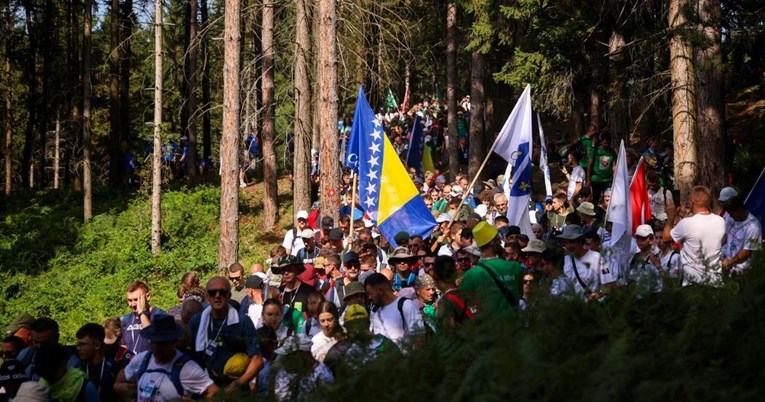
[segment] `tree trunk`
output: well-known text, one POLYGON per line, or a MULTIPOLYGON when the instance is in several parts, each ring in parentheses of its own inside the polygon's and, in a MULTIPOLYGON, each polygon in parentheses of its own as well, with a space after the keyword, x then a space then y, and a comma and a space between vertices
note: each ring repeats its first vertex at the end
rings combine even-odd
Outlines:
POLYGON ((338 221, 339 199, 340 169, 338 159, 338 129, 337 125, 338 113, 337 62, 336 26, 337 20, 335 0, 319 0, 319 50, 318 55, 319 111, 321 145, 320 158, 320 186, 321 216, 330 216, 338 221))
POLYGON ((151 204, 152 208, 151 225, 151 247, 153 255, 157 255, 161 253, 161 184, 162 180, 161 173, 161 160, 162 154, 161 149, 162 143, 161 134, 163 93, 163 57, 162 53, 163 49, 163 26, 162 1, 155 1, 155 73, 154 106, 153 146, 152 163, 152 193, 151 204))
POLYGON ((121 14, 122 20, 122 28, 120 52, 120 101, 120 138, 122 142, 129 142, 132 137, 130 129, 132 127, 130 115, 130 77, 132 50, 131 43, 132 29, 134 24, 133 5, 133 0, 124 0, 123 6, 123 10, 121 14))
POLYGON ((713 194, 717 194, 724 185, 725 151, 723 80, 722 67, 721 36, 720 26, 721 22, 721 5, 720 0, 698 0, 697 10, 700 21, 700 29, 707 42, 695 48, 696 84, 696 91, 695 95, 697 118, 699 175, 702 183, 710 188, 713 194))
POLYGON ((264 230, 269 231, 273 230, 277 225, 279 218, 278 202, 277 161, 274 143, 275 129, 274 84, 274 4, 273 0, 264 0, 262 14, 262 35, 261 39, 263 51, 262 66, 262 92, 263 106, 262 145, 264 161, 264 180, 263 218, 264 230))
POLYGON ((198 22, 198 13, 197 0, 189 0, 189 39, 187 51, 188 67, 186 74, 188 85, 186 104, 188 120, 187 132, 188 140, 188 155, 186 159, 186 172, 189 177, 193 177, 197 175, 197 100, 196 92, 197 82, 197 60, 198 40, 197 36, 198 22))
POLYGON ((239 97, 240 55, 240 0, 225 0, 224 31, 223 100, 222 132, 220 156, 221 160, 221 178, 220 235, 218 265, 220 273, 238 260, 239 222, 238 210, 239 194, 239 168, 238 157, 240 101, 239 97))
POLYGON ((457 101, 456 97, 457 75, 456 54, 457 16, 456 1, 450 0, 447 4, 447 36, 446 51, 447 73, 447 105, 448 135, 447 139, 448 145, 448 155, 450 176, 453 180, 459 171, 458 149, 457 116, 457 101))
POLYGON ((311 91, 309 71, 310 67, 310 28, 311 18, 308 8, 308 0, 296 0, 297 13, 296 18, 296 43, 294 89, 294 100, 295 104, 293 180, 294 184, 293 199, 293 209, 297 211, 310 209, 311 205, 310 190, 311 152, 311 91))
POLYGON ((206 33, 202 36, 201 49, 203 65, 202 86, 202 99, 203 143, 203 159, 211 158, 212 154, 211 123, 210 110, 211 103, 210 80, 210 61, 208 55, 208 48, 209 34, 208 29, 209 25, 208 8, 207 0, 201 0, 201 7, 200 7, 202 31, 206 33))
POLYGON ((83 97, 83 114, 82 118, 83 130, 83 159, 82 163, 83 169, 83 204, 84 222, 89 222, 92 218, 93 214, 92 209, 92 189, 91 166, 91 90, 92 86, 91 81, 91 50, 92 16, 93 0, 85 0, 85 5, 82 55, 83 65, 82 77, 83 97))
POLYGON ((478 51, 472 52, 471 77, 471 101, 470 122, 469 145, 469 159, 468 174, 470 178, 475 178, 485 157, 484 146, 485 127, 484 122, 485 100, 484 83, 485 55, 478 51))
POLYGON ((24 0, 24 4, 27 29, 29 37, 29 49, 27 53, 26 68, 24 68, 24 74, 28 89, 27 101, 28 115, 25 131, 25 137, 22 155, 22 165, 21 167, 22 187, 30 187, 30 171, 32 163, 32 157, 34 142, 34 131, 37 120, 36 114, 38 101, 37 86, 36 61, 37 41, 33 19, 33 5, 30 0, 24 0))
POLYGON ((685 202, 690 191, 698 179, 698 170, 697 147, 695 132, 695 104, 693 92, 694 83, 691 60, 692 56, 690 46, 682 31, 687 29, 687 19, 683 13, 688 4, 688 0, 671 0, 669 6, 669 26, 677 32, 670 38, 670 70, 672 86, 672 120, 673 124, 675 189, 680 190, 681 201, 685 202))
POLYGON ((37 115, 37 122, 36 127, 38 131, 39 141, 38 169, 37 180, 41 189, 46 185, 46 175, 45 168, 47 164, 46 160, 47 130, 49 126, 49 111, 51 79, 53 75, 54 55, 57 40, 56 19, 54 15, 57 11, 55 9, 53 0, 46 0, 43 21, 43 31, 40 45, 42 60, 42 90, 39 105, 39 111, 37 115))
POLYGON ((11 7, 10 2, 7 2, 4 18, 5 25, 4 44, 5 49, 4 72, 6 82, 5 105, 5 176, 5 194, 10 196, 12 189, 12 162, 13 158, 12 151, 12 131, 13 119, 12 108, 13 106, 11 65, 10 61, 11 55, 11 32, 12 28, 11 15, 11 7))
POLYGON ((110 123, 109 132, 109 169, 110 185, 115 188, 121 187, 122 181, 122 170, 121 127, 122 121, 120 116, 121 110, 119 89, 120 87, 120 25, 119 0, 111 0, 110 19, 110 46, 111 50, 108 61, 110 74, 109 99, 109 119, 110 123))
POLYGON ((60 112, 57 113, 56 122, 54 152, 54 167, 53 165, 54 178, 53 189, 59 189, 60 175, 60 145, 61 123, 60 112))
MULTIPOLYGON (((71 2, 67 2, 69 19, 68 27, 69 31, 68 40, 67 62, 69 67, 69 81, 70 89, 68 102, 69 120, 67 132, 69 131, 72 141, 80 131, 80 108, 81 82, 80 78, 81 66, 80 51, 79 47, 80 43, 80 35, 82 31, 79 26, 80 6, 81 2, 78 0, 72 0, 71 2)), ((65 166, 64 173, 64 185, 68 186, 73 182, 72 178, 73 174, 71 167, 74 163, 75 153, 74 147, 70 143, 70 148, 64 148, 64 156, 65 166)))

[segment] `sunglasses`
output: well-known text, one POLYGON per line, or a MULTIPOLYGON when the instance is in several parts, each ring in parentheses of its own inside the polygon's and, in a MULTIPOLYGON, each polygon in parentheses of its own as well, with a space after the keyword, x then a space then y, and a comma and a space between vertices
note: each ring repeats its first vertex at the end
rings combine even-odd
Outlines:
POLYGON ((523 280, 523 284, 531 284, 535 282, 532 280, 523 280))
POLYGON ((421 264, 425 267, 431 267, 435 264, 432 262, 424 262, 421 264))
POLYGON ((211 297, 215 297, 219 296, 226 297, 229 293, 230 292, 226 289, 207 289, 206 291, 209 296, 211 297))
POLYGON ((466 257, 462 258, 458 258, 457 261, 460 262, 469 262, 470 260, 470 258, 469 257, 466 257))
POLYGON ((229 276, 229 279, 232 281, 240 281, 242 278, 242 276, 238 276, 234 277, 233 276, 229 276))

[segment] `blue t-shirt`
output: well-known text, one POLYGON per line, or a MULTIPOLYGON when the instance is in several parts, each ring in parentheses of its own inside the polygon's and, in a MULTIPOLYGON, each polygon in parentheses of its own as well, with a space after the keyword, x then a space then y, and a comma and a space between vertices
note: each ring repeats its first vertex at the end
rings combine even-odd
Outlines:
MULTIPOLYGON (((148 340, 140 336, 140 332, 142 328, 141 319, 135 313, 131 312, 122 317, 122 325, 123 329, 122 344, 134 355, 150 349, 150 345, 148 340)), ((158 308, 152 308, 150 312, 150 321, 153 321, 158 314, 166 314, 166 312, 158 308)))

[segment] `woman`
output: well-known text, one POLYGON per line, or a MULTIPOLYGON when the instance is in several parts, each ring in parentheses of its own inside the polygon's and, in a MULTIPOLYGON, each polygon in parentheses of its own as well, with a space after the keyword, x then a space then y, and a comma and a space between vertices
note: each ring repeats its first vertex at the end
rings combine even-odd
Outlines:
POLYGON ((319 362, 323 362, 326 355, 331 347, 344 337, 343 330, 339 323, 339 316, 337 308, 334 303, 327 301, 323 301, 319 307, 319 321, 322 331, 312 337, 312 343, 311 352, 314 358, 319 362))
POLYGON ((271 328, 276 332, 277 341, 281 343, 284 339, 288 337, 288 327, 282 323, 282 315, 283 311, 281 302, 273 297, 265 301, 263 305, 262 316, 262 324, 271 328))

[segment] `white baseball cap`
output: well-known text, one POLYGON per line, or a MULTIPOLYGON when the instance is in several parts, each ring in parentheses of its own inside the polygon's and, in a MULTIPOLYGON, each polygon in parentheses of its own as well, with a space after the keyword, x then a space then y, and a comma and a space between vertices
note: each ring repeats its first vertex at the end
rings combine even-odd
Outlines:
POLYGON ((726 187, 721 190, 719 197, 717 199, 721 202, 725 202, 738 195, 738 192, 732 187, 726 187))
POLYGON ((646 224, 642 224, 638 226, 636 230, 635 235, 641 237, 647 237, 655 234, 651 226, 646 224))
POLYGON ((308 219, 308 212, 304 210, 300 210, 296 215, 296 219, 308 219))

